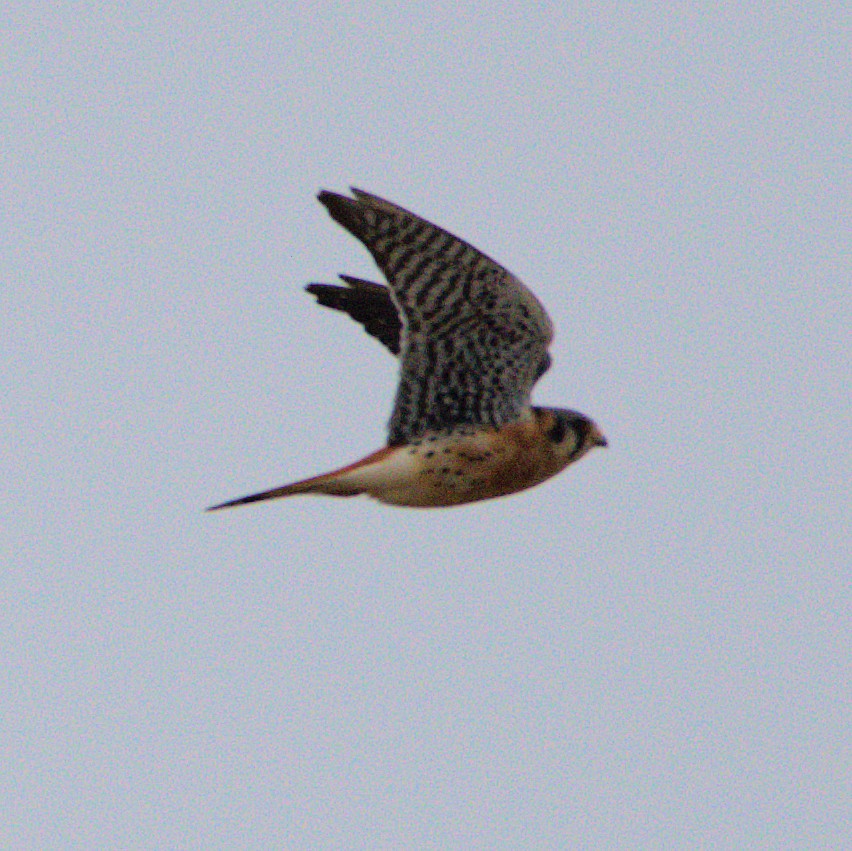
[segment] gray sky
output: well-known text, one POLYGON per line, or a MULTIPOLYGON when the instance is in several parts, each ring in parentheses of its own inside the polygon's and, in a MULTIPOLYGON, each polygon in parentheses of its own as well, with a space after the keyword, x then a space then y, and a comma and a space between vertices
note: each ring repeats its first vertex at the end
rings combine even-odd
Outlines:
POLYGON ((0 277, 3 371, 0 656, 0 844, 5 848, 825 848, 849 845, 849 486, 850 474, 848 45, 838 4, 548 4, 504 4, 498 13, 470 3, 12 5, 2 55, 3 136, 0 277), (547 306, 557 329, 553 367, 536 388, 536 403, 578 408, 599 421, 611 444, 532 492, 465 508, 419 512, 355 500, 297 498, 208 515, 205 505, 346 464, 383 444, 397 364, 350 320, 317 307, 301 287, 343 272, 377 279, 367 252, 328 217, 313 195, 353 184, 398 202, 469 240, 520 276, 547 306))

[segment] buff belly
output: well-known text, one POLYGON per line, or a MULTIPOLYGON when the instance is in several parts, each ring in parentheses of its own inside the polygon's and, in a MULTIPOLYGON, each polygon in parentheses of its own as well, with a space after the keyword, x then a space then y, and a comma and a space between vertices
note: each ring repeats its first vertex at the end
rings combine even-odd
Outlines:
POLYGON ((338 480, 337 486, 345 485, 349 493, 364 493, 383 503, 413 507, 437 507, 457 505, 491 498, 519 491, 539 483, 557 472, 550 458, 543 455, 540 440, 532 440, 528 425, 520 423, 497 431, 492 429, 454 435, 430 435, 415 444, 398 447, 374 463, 361 466, 338 480))

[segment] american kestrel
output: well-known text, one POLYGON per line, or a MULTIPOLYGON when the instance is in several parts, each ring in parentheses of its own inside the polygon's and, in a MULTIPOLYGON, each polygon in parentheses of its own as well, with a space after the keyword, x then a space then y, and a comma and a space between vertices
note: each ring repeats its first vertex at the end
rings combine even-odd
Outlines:
POLYGON ((511 273, 466 242, 395 204, 354 188, 352 198, 322 190, 317 197, 334 219, 364 244, 389 282, 386 286, 340 275, 346 286, 313 284, 306 287, 322 305, 346 312, 401 359, 400 377, 386 446, 344 468, 213 506, 212 510, 296 494, 367 495, 386 504, 417 507, 452 506, 506 495, 540 484, 586 454, 591 448, 608 444, 594 421, 576 411, 530 406, 531 389, 551 364, 547 349, 554 335, 551 323, 539 300, 511 273))

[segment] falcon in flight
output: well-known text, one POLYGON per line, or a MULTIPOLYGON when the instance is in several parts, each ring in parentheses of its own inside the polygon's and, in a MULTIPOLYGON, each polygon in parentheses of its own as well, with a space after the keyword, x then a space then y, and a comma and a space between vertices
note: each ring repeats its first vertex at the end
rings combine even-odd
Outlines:
POLYGON ((577 411, 532 406, 530 399, 533 386, 551 364, 547 349, 553 337, 553 327, 542 305, 519 279, 471 245, 393 203, 353 188, 351 197, 323 191, 317 196, 333 219, 365 245, 388 281, 386 286, 340 275, 345 285, 311 284, 306 288, 320 304, 347 313, 400 359, 400 378, 385 447, 349 465, 325 474, 215 505, 212 510, 297 494, 366 495, 386 504, 417 507, 452 506, 507 495, 541 483, 607 441, 594 421, 577 411))

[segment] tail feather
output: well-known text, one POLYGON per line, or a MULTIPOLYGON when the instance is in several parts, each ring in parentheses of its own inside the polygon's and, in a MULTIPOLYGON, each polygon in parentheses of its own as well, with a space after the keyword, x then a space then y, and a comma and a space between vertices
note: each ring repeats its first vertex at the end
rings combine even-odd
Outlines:
POLYGON ((325 474, 319 476, 235 499, 209 507, 205 511, 214 511, 222 509, 255 502, 301 494, 318 493, 337 496, 354 496, 364 492, 361 490, 355 490, 351 486, 347 487, 341 483, 327 480, 332 474, 325 474))
POLYGON ((315 493, 336 496, 357 496, 370 490, 369 474, 366 478, 362 474, 363 470, 381 462, 397 452, 396 447, 385 447, 351 464, 330 472, 283 486, 232 500, 210 507, 206 511, 213 511, 254 502, 301 494, 315 493))

